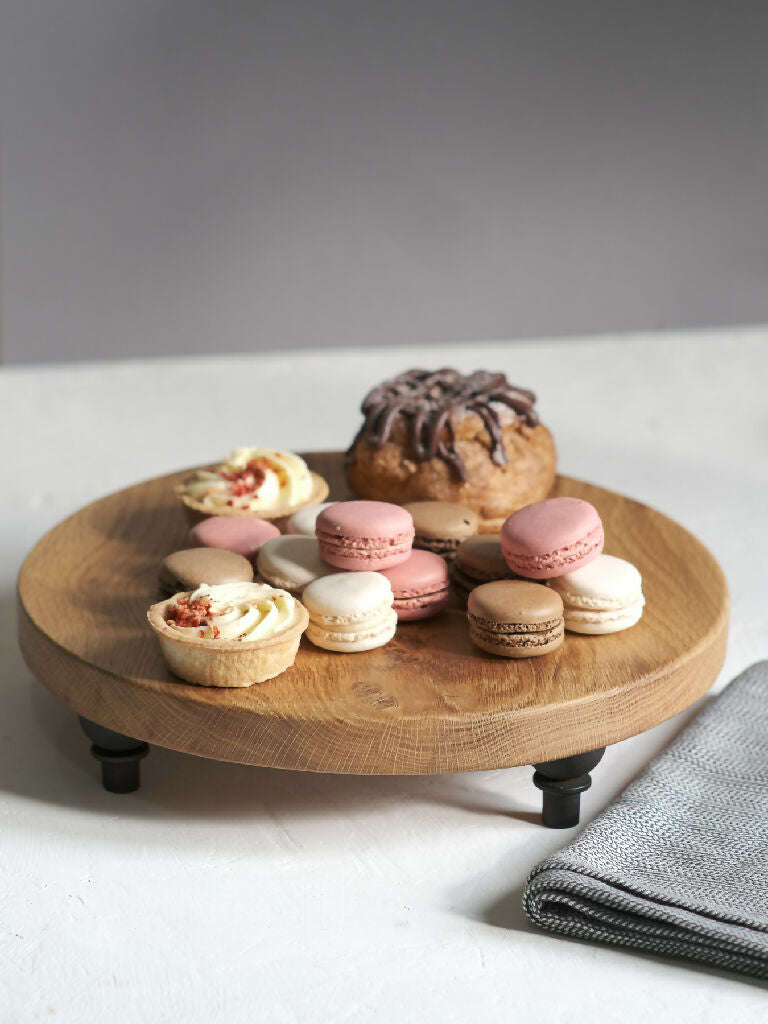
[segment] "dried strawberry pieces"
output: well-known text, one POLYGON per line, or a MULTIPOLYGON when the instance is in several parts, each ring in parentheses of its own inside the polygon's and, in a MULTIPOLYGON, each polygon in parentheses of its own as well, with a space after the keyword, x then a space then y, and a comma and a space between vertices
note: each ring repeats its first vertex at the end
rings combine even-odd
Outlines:
MULTIPOLYGON (((219 475, 231 484, 231 492, 234 497, 242 497, 259 489, 264 481, 267 471, 273 468, 267 458, 262 456, 250 460, 242 471, 228 472, 224 470, 218 470, 219 475)), ((277 470, 279 479, 280 473, 285 471, 277 470)), ((280 479, 281 485, 285 482, 280 479)))
POLYGON ((208 617, 215 613, 211 611, 209 598, 198 598, 191 602, 189 598, 180 598, 167 612, 167 623, 174 623, 180 627, 199 627, 207 624, 208 617))
POLYGON ((204 639, 207 631, 202 627, 212 626, 213 639, 219 639, 221 634, 219 627, 210 623, 209 619, 223 613, 224 609, 215 612, 211 607, 209 598, 203 597, 190 601, 188 597, 183 597, 172 607, 168 610, 166 621, 169 625, 175 624, 180 627, 199 628, 199 636, 204 639))

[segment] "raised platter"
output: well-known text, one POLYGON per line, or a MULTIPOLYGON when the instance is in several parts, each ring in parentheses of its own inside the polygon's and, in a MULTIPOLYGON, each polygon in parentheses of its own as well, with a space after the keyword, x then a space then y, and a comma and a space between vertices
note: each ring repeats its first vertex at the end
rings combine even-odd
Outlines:
MULTIPOLYGON (((487 769, 552 761, 599 748, 648 729, 695 702, 713 683, 725 655, 729 599, 723 573, 711 553, 683 527, 648 506, 592 484, 560 476, 554 494, 581 497, 595 504, 604 522, 607 552, 629 559, 642 571, 647 605, 642 621, 623 633, 597 637, 569 635, 559 651, 539 658, 511 661, 482 653, 469 640, 464 610, 458 605, 425 622, 403 623, 390 644, 365 654, 341 655, 320 651, 303 639, 294 667, 273 680, 241 690, 202 688, 180 682, 168 672, 146 618, 147 607, 158 599, 157 572, 163 556, 185 545, 188 522, 173 488, 189 470, 143 482, 92 503, 51 530, 29 554, 19 575, 19 642, 30 669, 55 696, 90 721, 139 740, 209 758, 279 768, 354 774, 421 774, 487 769)), ((305 454, 310 467, 329 480, 331 499, 348 498, 341 452, 305 454)))

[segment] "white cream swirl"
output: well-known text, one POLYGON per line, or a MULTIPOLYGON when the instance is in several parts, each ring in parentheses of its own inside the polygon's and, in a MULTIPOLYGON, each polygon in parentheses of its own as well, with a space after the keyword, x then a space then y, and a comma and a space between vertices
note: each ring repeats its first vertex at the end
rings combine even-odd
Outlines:
POLYGON ((305 462, 295 454, 262 447, 242 447, 234 450, 223 462, 215 467, 197 470, 193 476, 184 482, 184 493, 193 500, 214 510, 229 507, 246 510, 267 512, 272 509, 285 506, 295 506, 310 499, 313 485, 311 474, 305 462))
POLYGON ((277 634, 288 625, 293 617, 296 601, 287 591, 256 583, 234 583, 208 586, 204 583, 188 596, 169 608, 166 613, 166 625, 185 637, 218 640, 237 640, 247 642, 265 640, 277 634))

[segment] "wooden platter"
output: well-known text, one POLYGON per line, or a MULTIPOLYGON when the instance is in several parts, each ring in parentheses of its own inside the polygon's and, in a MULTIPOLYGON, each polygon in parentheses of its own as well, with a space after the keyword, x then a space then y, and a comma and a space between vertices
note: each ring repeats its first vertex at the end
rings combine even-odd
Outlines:
MULTIPOLYGON (((709 551, 680 525, 647 506, 588 483, 559 476, 554 493, 585 498, 599 508, 606 530, 606 551, 633 561, 643 573, 647 606, 642 622, 624 633, 599 637, 568 635, 562 648, 551 655, 514 662, 481 653, 469 641, 464 610, 457 606, 426 622, 402 624, 390 645, 365 654, 339 655, 317 650, 304 638, 294 667, 275 679, 246 689, 228 690, 196 687, 176 680, 167 670, 145 616, 148 605, 158 599, 157 570, 164 555, 185 545, 187 520, 173 489, 187 471, 140 483, 91 504, 55 527, 37 544, 22 566, 18 587, 20 645, 29 668, 50 691, 80 715, 116 731, 159 745, 213 759, 282 768, 353 774, 416 774, 488 769, 549 761, 601 747, 648 729, 695 702, 713 683, 724 658, 728 616, 727 588, 722 571, 709 551)), ((311 468, 327 478, 332 499, 348 498, 340 452, 305 455, 311 468)))

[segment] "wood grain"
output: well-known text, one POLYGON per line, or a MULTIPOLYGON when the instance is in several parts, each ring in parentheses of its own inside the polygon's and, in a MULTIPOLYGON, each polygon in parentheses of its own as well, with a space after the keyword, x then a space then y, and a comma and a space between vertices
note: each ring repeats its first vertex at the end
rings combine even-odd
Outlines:
MULTIPOLYGON (((169 674, 145 617, 148 606, 159 598, 157 574, 161 558, 184 545, 187 527, 184 509, 172 491, 188 470, 133 486, 87 506, 49 532, 30 553, 21 570, 18 587, 20 645, 29 668, 52 693, 76 711, 105 726, 155 744, 219 760, 311 771, 359 774, 416 774, 488 769, 551 760, 609 744, 648 729, 691 704, 712 685, 724 658, 728 617, 727 587, 721 569, 706 548, 680 525, 647 506, 587 483, 560 476, 554 493, 585 498, 600 510, 606 533, 606 551, 633 561, 643 574, 647 606, 641 623, 624 633, 597 637, 569 635, 559 652, 515 663, 479 652, 470 642, 464 611, 456 607, 429 621, 401 624, 392 643, 365 654, 341 655, 320 651, 303 639, 294 667, 272 680, 240 691, 205 688, 182 683, 169 674)), ((329 480, 332 498, 348 497, 340 453, 307 454, 311 467, 329 480)))

